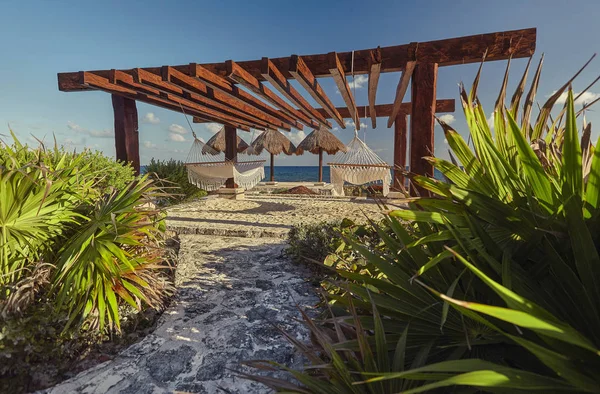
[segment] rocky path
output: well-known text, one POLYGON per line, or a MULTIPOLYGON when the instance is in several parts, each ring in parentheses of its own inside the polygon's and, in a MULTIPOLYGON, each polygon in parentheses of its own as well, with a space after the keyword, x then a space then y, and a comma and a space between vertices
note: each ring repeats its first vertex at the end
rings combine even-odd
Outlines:
POLYGON ((304 269, 293 264, 282 255, 284 240, 272 238, 241 238, 198 235, 182 235, 179 261, 176 277, 178 294, 159 322, 156 331, 116 357, 44 392, 53 394, 72 393, 163 393, 182 392, 197 393, 263 393, 270 392, 265 386, 237 377, 230 369, 245 370, 238 363, 243 360, 272 359, 296 368, 302 364, 301 357, 270 323, 275 323, 300 339, 307 340, 308 333, 304 326, 295 320, 300 318, 296 305, 310 309, 317 301, 312 288, 305 280, 309 275, 304 269))

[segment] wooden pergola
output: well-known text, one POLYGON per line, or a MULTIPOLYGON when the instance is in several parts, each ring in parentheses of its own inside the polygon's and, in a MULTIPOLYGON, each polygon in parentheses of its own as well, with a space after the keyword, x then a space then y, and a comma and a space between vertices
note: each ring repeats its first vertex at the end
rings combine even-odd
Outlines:
MULTIPOLYGON (((411 114, 410 131, 410 170, 414 173, 433 176, 433 166, 422 157, 432 154, 434 147, 434 114, 455 111, 455 100, 436 99, 437 67, 481 62, 484 56, 486 61, 492 61, 533 56, 536 42, 536 28, 532 28, 424 42, 344 52, 274 58, 236 62, 231 60, 221 63, 196 64, 115 70, 104 70, 58 73, 58 89, 65 92, 100 90, 111 94, 114 112, 116 159, 131 162, 138 173, 140 166, 138 132, 137 101, 191 115, 196 123, 213 122, 225 125, 227 146, 226 155, 227 159, 236 159, 236 129, 276 129, 285 130, 322 127, 331 128, 334 122, 345 130, 345 119, 351 118, 360 129, 360 114, 370 118, 373 129, 377 124, 377 117, 387 117, 387 128, 394 126, 394 167, 404 168, 406 164, 408 118, 411 114), (375 104, 380 73, 400 72, 394 103, 389 104, 375 104), (356 75, 368 74, 368 106, 357 106, 346 77, 352 72, 356 75), (335 107, 322 88, 318 79, 332 77, 345 103, 345 107, 335 107), (313 107, 290 82, 293 78, 321 107, 313 107), (411 82, 411 102, 401 102, 411 82)), ((403 177, 395 177, 394 186, 402 185, 403 177)), ((231 181, 226 187, 235 187, 231 181)))

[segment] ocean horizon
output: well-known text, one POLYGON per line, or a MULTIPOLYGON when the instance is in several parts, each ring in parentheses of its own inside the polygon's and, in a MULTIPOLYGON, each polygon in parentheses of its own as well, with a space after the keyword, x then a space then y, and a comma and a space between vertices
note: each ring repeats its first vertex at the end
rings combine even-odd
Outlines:
MULTIPOLYGON (((318 182, 318 166, 275 166, 275 180, 281 182, 318 182)), ((330 182, 330 170, 329 166, 323 166, 323 182, 330 182)), ((265 176, 264 181, 268 181, 270 178, 270 167, 265 165, 265 176)), ((434 175, 435 179, 442 179, 442 174, 436 168, 434 175)), ((145 166, 141 166, 141 172, 145 174, 145 166)))

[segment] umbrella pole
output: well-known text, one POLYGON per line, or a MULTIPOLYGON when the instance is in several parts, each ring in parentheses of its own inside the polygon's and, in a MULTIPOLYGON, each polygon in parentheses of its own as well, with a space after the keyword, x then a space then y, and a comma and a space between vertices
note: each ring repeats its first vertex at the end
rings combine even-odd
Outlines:
POLYGON ((318 181, 319 183, 323 182, 323 152, 322 148, 319 148, 319 176, 318 181))
POLYGON ((274 182, 274 154, 272 153, 270 153, 270 182, 274 182))

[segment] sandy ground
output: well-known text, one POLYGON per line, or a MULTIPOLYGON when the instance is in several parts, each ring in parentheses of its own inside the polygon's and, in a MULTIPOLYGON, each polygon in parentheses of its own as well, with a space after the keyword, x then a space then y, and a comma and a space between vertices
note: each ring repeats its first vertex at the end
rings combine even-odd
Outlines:
POLYGON ((296 305, 310 312, 317 301, 313 287, 306 281, 310 276, 304 267, 292 263, 283 253, 287 233, 293 224, 340 220, 346 217, 363 222, 366 215, 380 215, 380 208, 371 201, 331 199, 324 198, 266 197, 255 196, 246 200, 208 199, 173 207, 168 210, 168 228, 179 232, 181 242, 176 277, 177 295, 161 318, 155 331, 111 360, 83 372, 71 379, 43 392, 51 394, 74 393, 98 394, 105 393, 150 394, 179 392, 209 394, 216 393, 266 393, 271 391, 264 386, 238 377, 232 370, 245 370, 239 361, 257 359, 269 359, 299 369, 305 362, 272 324, 277 325, 302 341, 308 341, 308 330, 298 321, 300 315, 296 305))
POLYGON ((246 196, 246 200, 231 200, 220 198, 215 198, 198 201, 173 207, 168 210, 168 223, 169 227, 181 233, 187 233, 259 237, 262 236, 284 238, 291 227, 296 224, 305 223, 316 223, 326 221, 335 221, 347 218, 360 222, 365 221, 365 214, 371 217, 379 217, 381 210, 373 200, 358 200, 323 198, 273 197, 246 196))

